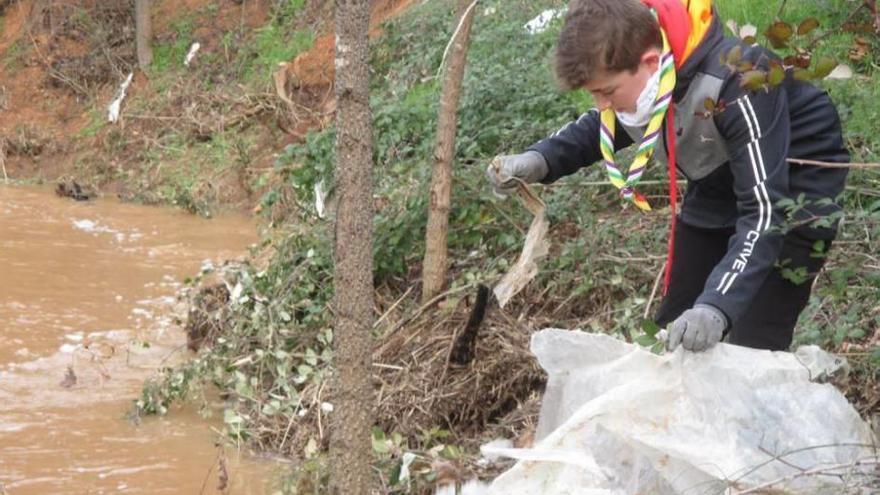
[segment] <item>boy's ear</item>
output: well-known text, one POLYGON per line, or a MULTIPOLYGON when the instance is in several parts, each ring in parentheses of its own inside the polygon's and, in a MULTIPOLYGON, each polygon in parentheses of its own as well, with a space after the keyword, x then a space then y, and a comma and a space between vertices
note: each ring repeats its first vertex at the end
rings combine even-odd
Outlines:
POLYGON ((659 67, 660 63, 660 52, 653 48, 648 50, 642 55, 641 59, 641 63, 647 65, 651 70, 655 70, 659 67))

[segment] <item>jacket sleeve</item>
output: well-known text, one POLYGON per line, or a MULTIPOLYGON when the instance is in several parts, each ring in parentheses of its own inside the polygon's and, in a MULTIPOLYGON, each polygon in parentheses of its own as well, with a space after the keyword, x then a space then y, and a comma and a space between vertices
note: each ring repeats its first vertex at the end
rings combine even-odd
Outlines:
MULTIPOLYGON (((579 117, 576 121, 570 122, 548 137, 532 145, 528 150, 536 151, 542 154, 547 162, 549 170, 548 175, 541 181, 546 184, 554 182, 563 176, 572 174, 581 168, 602 159, 599 143, 599 132, 600 126, 599 113, 596 109, 592 109, 579 117)), ((614 141, 615 151, 624 148, 633 143, 629 135, 618 127, 614 141)))
POLYGON ((786 160, 790 139, 790 122, 786 92, 781 86, 767 90, 743 92, 734 79, 722 95, 729 103, 726 109, 715 117, 716 125, 727 143, 738 215, 734 233, 728 244, 728 251, 711 273, 703 290, 696 303, 710 304, 725 313, 731 324, 737 322, 751 304, 759 289, 774 266, 782 246, 783 238, 781 230, 785 211, 777 206, 779 200, 789 196, 789 173, 786 160))

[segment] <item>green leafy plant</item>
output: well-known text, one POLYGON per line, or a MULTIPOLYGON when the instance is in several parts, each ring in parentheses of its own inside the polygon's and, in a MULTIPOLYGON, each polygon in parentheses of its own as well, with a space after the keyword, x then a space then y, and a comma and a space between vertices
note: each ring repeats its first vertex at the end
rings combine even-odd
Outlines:
POLYGON ((659 354, 665 350, 665 341, 660 339, 659 336, 661 329, 653 320, 647 319, 643 319, 641 322, 641 328, 644 333, 635 337, 633 341, 639 345, 650 349, 652 353, 659 354))

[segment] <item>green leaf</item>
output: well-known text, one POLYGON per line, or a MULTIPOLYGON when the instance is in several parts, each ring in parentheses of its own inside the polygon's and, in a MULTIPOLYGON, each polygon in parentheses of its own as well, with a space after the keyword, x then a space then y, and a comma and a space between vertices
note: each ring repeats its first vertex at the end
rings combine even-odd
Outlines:
POLYGON ((836 60, 832 58, 828 57, 822 57, 816 64, 814 72, 814 76, 819 79, 824 78, 830 74, 838 64, 836 60))
POLYGON ((389 475, 389 484, 392 486, 396 485, 400 483, 400 477, 402 469, 402 461, 395 463, 389 475))
POLYGON ((726 58, 726 62, 728 65, 735 66, 739 63, 742 58, 742 46, 737 45, 728 52, 726 58))
POLYGON ((303 375, 309 375, 313 373, 313 368, 309 366, 304 364, 301 364, 297 366, 297 372, 303 375))
POLYGON ((641 322, 641 327, 644 332, 651 337, 655 337, 658 332, 659 332, 660 328, 656 323, 656 322, 650 319, 643 319, 641 322))
POLYGON ((801 21, 797 29, 797 34, 802 36, 808 34, 820 25, 819 21, 813 17, 809 17, 801 21))
POLYGON ((239 424, 243 422, 243 418, 239 415, 232 409, 226 409, 224 412, 224 423, 232 425, 239 424))
POLYGON ((741 75, 741 87, 753 91, 755 91, 765 86, 767 79, 767 73, 760 70, 750 70, 741 75))
POLYGON ((371 439, 373 451, 378 454, 385 454, 390 451, 389 444, 387 441, 384 431, 380 428, 375 425, 372 429, 371 439))
POLYGON ((743 73, 741 72, 746 72, 751 70, 754 68, 754 64, 752 62, 748 61, 743 61, 739 63, 738 63, 736 67, 737 71, 743 73))
POLYGON ((269 416, 275 415, 281 409, 281 404, 279 400, 274 399, 267 402, 262 406, 261 410, 262 414, 269 416))
POLYGON ((874 347, 871 353, 870 359, 872 363, 876 366, 880 366, 880 346, 875 346, 877 347, 874 347))
POLYGON ((785 71, 781 64, 777 61, 770 62, 769 72, 767 78, 767 83, 772 87, 778 86, 784 81, 785 77, 785 71))
POLYGON ((454 445, 445 445, 443 449, 440 452, 440 456, 448 460, 456 460, 462 457, 462 453, 460 448, 454 445))
POLYGON ((308 365, 312 366, 316 366, 318 363, 318 357, 314 350, 310 348, 308 348, 305 353, 305 360, 308 365))
POLYGON ((802 68, 794 69, 793 74, 794 79, 800 81, 809 81, 814 79, 814 74, 810 71, 802 68))
POLYGON ((635 339, 635 343, 641 346, 645 347, 649 347, 653 346, 657 342, 656 338, 650 335, 645 334, 640 336, 635 339))

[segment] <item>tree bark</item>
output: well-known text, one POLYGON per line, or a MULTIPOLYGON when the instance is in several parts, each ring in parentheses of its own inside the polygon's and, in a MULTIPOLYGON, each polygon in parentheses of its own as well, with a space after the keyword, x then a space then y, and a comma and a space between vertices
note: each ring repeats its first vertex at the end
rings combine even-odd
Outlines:
POLYGON ((144 70, 149 66, 152 61, 152 48, 151 44, 152 34, 152 27, 150 14, 151 0, 135 0, 136 41, 136 47, 139 67, 144 70))
POLYGON ((372 230, 372 137, 369 101, 369 55, 368 34, 370 10, 370 0, 337 0, 335 17, 336 29, 335 90, 337 101, 336 128, 336 185, 337 203, 334 248, 334 366, 332 429, 330 434, 331 478, 331 494, 366 495, 370 492, 372 451, 370 432, 373 417, 372 410, 371 366, 374 289, 373 285, 372 230))
POLYGON ((422 301, 427 302, 438 294, 443 288, 446 282, 448 267, 448 252, 447 245, 449 214, 451 207, 451 195, 452 163, 454 155, 457 126, 457 112, 470 37, 470 33, 473 22, 476 2, 460 2, 459 7, 460 15, 456 22, 456 27, 451 42, 443 79, 433 160, 432 178, 429 196, 429 205, 426 235, 426 249, 423 261, 423 274, 422 301))

